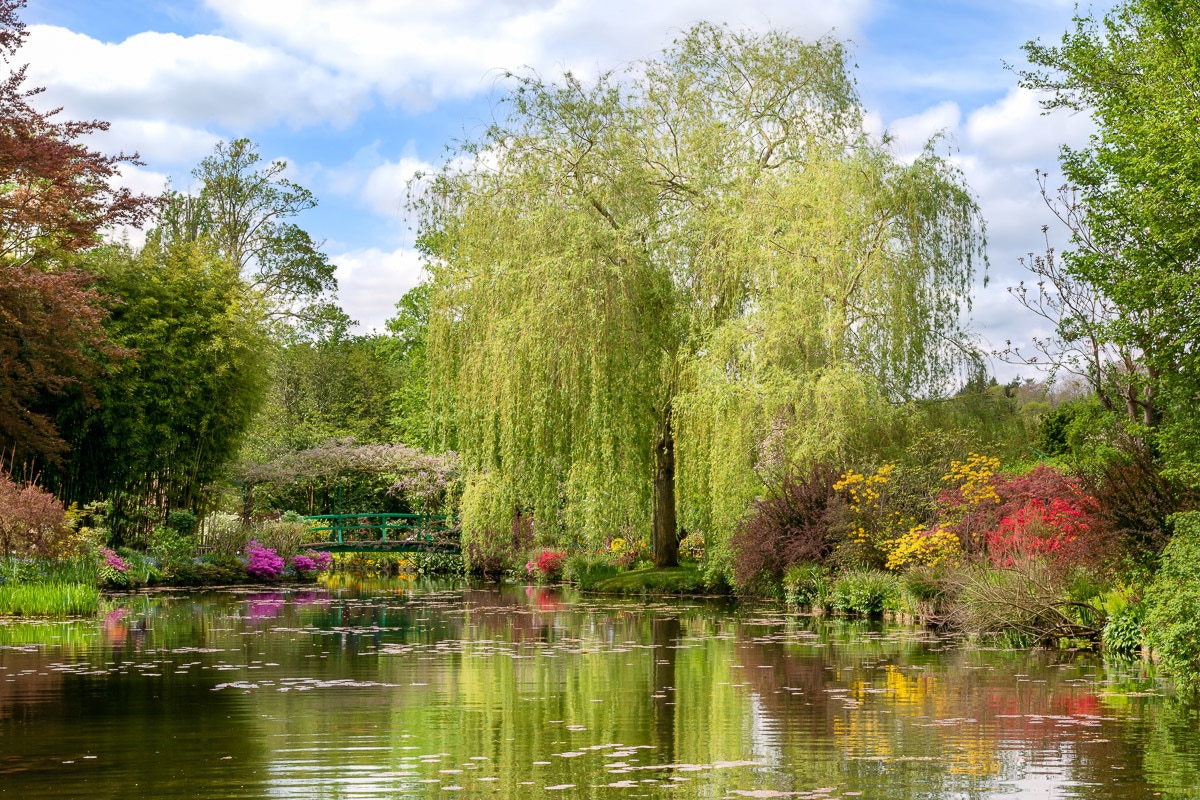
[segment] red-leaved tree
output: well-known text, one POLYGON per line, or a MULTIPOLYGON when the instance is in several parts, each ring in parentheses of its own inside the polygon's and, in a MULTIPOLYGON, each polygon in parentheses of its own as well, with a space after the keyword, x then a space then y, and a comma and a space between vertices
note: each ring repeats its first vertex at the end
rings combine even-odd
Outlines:
POLYGON ((74 386, 83 386, 99 372, 98 360, 115 353, 105 348, 102 325, 106 312, 90 275, 66 264, 63 256, 98 245, 101 231, 112 226, 141 224, 153 210, 156 200, 112 185, 122 163, 137 164, 137 155, 105 155, 88 149, 79 138, 108 128, 104 121, 81 122, 57 120, 58 110, 38 111, 29 102, 44 89, 25 87, 26 67, 9 64, 28 34, 16 14, 26 0, 0 0, 0 58, 9 69, 7 78, 0 80, 0 449, 21 460, 56 459, 66 448, 48 415, 39 409, 39 402, 74 386))

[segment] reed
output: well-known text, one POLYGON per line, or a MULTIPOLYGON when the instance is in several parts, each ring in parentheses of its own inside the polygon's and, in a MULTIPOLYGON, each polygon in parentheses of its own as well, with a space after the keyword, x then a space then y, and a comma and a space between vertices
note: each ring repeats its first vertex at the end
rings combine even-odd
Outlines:
POLYGON ((63 617, 94 614, 98 611, 100 595, 95 585, 82 583, 49 582, 41 583, 0 585, 0 615, 18 616, 63 617))

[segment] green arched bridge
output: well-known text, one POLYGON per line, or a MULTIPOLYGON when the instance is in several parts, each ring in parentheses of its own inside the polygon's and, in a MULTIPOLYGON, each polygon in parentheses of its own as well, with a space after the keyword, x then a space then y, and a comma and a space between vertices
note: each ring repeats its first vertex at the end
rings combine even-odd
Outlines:
POLYGON ((305 516, 310 532, 324 534, 322 540, 307 546, 312 549, 329 552, 461 552, 461 542, 456 519, 445 515, 389 513, 348 513, 305 516))

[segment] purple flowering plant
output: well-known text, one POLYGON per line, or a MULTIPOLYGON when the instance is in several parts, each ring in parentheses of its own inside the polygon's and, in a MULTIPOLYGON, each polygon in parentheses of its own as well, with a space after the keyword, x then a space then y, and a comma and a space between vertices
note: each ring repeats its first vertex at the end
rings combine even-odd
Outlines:
POLYGON ((291 566, 300 574, 322 572, 328 568, 332 562, 332 555, 328 552, 309 550, 294 556, 291 561, 291 566))
POLYGON ((246 547, 247 562, 246 567, 247 573, 254 577, 266 580, 277 580, 282 576, 285 565, 284 559, 278 555, 275 549, 261 546, 256 540, 252 540, 246 547))

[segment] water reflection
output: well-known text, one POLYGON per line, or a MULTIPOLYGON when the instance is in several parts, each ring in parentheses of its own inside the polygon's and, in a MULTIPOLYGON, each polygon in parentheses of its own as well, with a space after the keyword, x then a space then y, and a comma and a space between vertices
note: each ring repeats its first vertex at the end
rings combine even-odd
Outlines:
POLYGON ((476 797, 576 796, 971 798, 1011 792, 1026 796, 1100 798, 1193 797, 1200 782, 1200 734, 1196 707, 1169 697, 1145 666, 1072 653, 979 651, 917 629, 792 617, 771 609, 696 602, 613 602, 543 587, 465 588, 413 581, 337 581, 318 591, 236 591, 186 595, 135 595, 115 600, 98 619, 68 623, 7 623, 0 630, 0 794, 40 797, 422 797, 449 791, 476 797))

